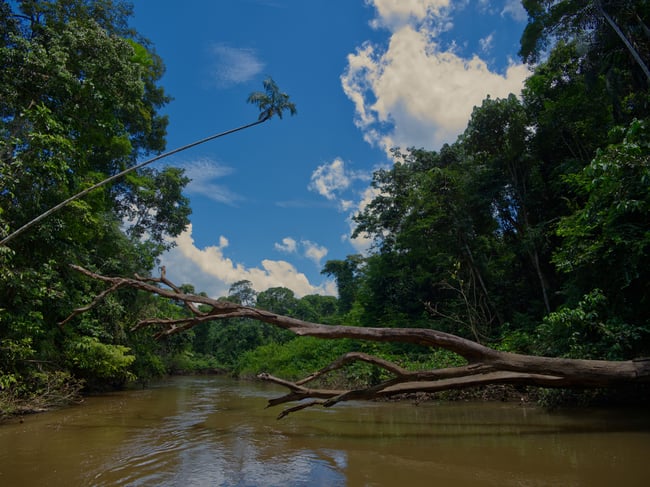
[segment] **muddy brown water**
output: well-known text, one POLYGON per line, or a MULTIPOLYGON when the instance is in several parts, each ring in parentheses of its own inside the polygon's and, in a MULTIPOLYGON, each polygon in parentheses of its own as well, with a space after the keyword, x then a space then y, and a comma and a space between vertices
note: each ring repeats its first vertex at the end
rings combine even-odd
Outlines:
POLYGON ((629 487, 650 485, 650 413, 628 409, 563 411, 549 412, 535 407, 506 403, 351 403, 328 409, 304 410, 277 422, 278 408, 265 409, 266 400, 283 392, 275 386, 213 377, 177 377, 145 389, 88 398, 82 405, 54 412, 25 417, 23 423, 16 421, 0 426, 0 486, 238 486, 242 487, 273 486, 397 486, 612 486, 629 487))

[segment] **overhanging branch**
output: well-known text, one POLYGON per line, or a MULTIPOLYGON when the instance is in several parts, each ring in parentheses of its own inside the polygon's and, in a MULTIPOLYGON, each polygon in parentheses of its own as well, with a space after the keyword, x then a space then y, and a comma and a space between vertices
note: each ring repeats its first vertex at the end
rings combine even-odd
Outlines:
POLYGON ((629 382, 645 382, 650 380, 650 359, 641 359, 621 362, 543 357, 502 352, 461 337, 431 329, 360 327, 318 324, 227 301, 186 293, 165 278, 164 269, 160 278, 144 278, 137 275, 133 278, 103 276, 78 266, 72 267, 88 277, 106 283, 109 287, 99 294, 87 305, 74 310, 60 325, 66 324, 73 318, 90 310, 109 294, 125 287, 139 290, 178 302, 184 303, 190 314, 186 319, 147 319, 136 324, 134 328, 157 327, 156 337, 160 338, 185 331, 203 322, 239 317, 249 318, 288 330, 299 336, 309 336, 327 339, 345 338, 371 341, 408 343, 449 350, 466 359, 468 364, 464 366, 420 371, 409 371, 389 361, 363 353, 348 353, 321 369, 296 382, 291 382, 266 374, 259 374, 260 379, 278 384, 290 390, 286 395, 269 400, 269 406, 309 400, 283 410, 279 417, 283 417, 292 412, 318 405, 329 407, 343 401, 373 399, 420 392, 435 392, 494 384, 518 384, 546 387, 602 387, 629 382), (305 384, 352 363, 361 361, 381 368, 392 374, 391 378, 379 384, 362 389, 342 390, 307 388, 305 384), (208 310, 201 312, 199 305, 208 310))

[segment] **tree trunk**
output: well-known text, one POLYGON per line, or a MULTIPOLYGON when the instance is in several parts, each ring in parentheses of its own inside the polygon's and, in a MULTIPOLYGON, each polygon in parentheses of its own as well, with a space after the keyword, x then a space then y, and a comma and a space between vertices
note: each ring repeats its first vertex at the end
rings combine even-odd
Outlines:
MULTIPOLYGON (((650 82, 650 70, 643 60, 638 52, 613 19, 604 9, 600 0, 596 1, 596 3, 598 9, 610 26, 616 33, 624 44, 647 78, 648 82, 650 82)), ((646 26, 641 22, 644 27, 646 26)))
POLYGON ((622 361, 586 360, 532 356, 499 351, 461 337, 431 329, 415 328, 383 328, 328 325, 308 322, 251 307, 198 295, 184 293, 163 275, 159 278, 144 278, 137 275, 133 278, 109 277, 97 274, 77 266, 71 266, 81 273, 106 283, 109 287, 97 296, 86 306, 76 310, 59 325, 64 325, 78 315, 91 309, 109 294, 122 288, 138 289, 185 304, 191 313, 191 317, 180 319, 150 319, 139 322, 133 329, 155 326, 159 327, 156 337, 160 338, 182 332, 204 322, 236 317, 250 318, 288 330, 298 335, 330 339, 346 338, 382 342, 399 342, 449 350, 465 358, 469 364, 465 366, 414 372, 382 359, 361 353, 348 353, 326 367, 297 382, 290 382, 263 373, 258 378, 285 386, 290 390, 287 395, 269 400, 269 406, 310 399, 300 404, 286 409, 278 416, 283 417, 292 412, 316 405, 331 406, 342 401, 362 399, 366 400, 406 393, 429 392, 469 388, 491 384, 516 384, 546 387, 606 387, 620 384, 650 381, 650 359, 622 361), (357 390, 310 389, 304 386, 307 382, 356 361, 362 361, 387 370, 394 377, 375 386, 357 390), (200 311, 198 305, 202 305, 207 311, 200 311))

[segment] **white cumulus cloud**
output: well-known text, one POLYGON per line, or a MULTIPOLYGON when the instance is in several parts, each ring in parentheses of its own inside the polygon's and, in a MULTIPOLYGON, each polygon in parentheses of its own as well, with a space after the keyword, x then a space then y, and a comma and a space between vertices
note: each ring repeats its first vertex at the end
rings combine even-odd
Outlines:
POLYGON ((336 199, 336 193, 346 189, 350 186, 351 181, 345 170, 345 164, 342 159, 337 158, 330 163, 320 165, 311 175, 311 181, 308 187, 319 194, 330 200, 336 199))
POLYGON ((276 250, 287 253, 295 253, 297 250, 297 244, 296 240, 290 237, 283 238, 281 243, 275 243, 274 246, 276 250))
MULTIPOLYGON (((519 95, 528 71, 526 65, 511 63, 503 74, 491 71, 486 62, 476 55, 470 58, 462 58, 453 46, 444 51, 435 40, 442 24, 449 28, 446 7, 451 7, 448 1, 421 1, 375 0, 371 3, 376 7, 378 16, 392 31, 386 48, 367 42, 348 56, 347 66, 341 78, 343 90, 354 105, 356 125, 362 130, 366 141, 387 151, 392 147, 420 147, 437 150, 445 143, 453 142, 466 126, 474 106, 479 105, 486 96, 505 97, 512 93, 519 95), (391 21, 397 17, 404 22, 391 21)), ((486 38, 483 46, 487 48, 490 40, 486 38)))
POLYGON ((474 106, 479 105, 488 94, 494 97, 505 97, 512 92, 519 94, 529 69, 523 65, 511 65, 504 76, 490 71, 486 63, 477 56, 470 59, 464 59, 451 52, 440 51, 426 33, 407 26, 392 35, 388 49, 384 52, 377 52, 369 43, 348 57, 348 67, 342 78, 344 90, 355 104, 357 116, 356 123, 363 130, 368 141, 386 149, 396 146, 412 146, 438 149, 445 143, 453 142, 464 129, 474 106))
POLYGON ((301 243, 304 248, 304 252, 305 256, 314 262, 318 266, 320 266, 322 260, 328 253, 328 249, 313 242, 304 239, 301 243))
POLYGON ((358 180, 369 181, 372 176, 368 173, 349 170, 343 160, 337 157, 332 162, 323 164, 319 166, 313 171, 308 189, 316 192, 330 201, 336 201, 338 206, 341 211, 346 211, 353 206, 353 202, 349 199, 345 199, 340 195, 351 187, 353 182, 358 180))
POLYGON ((394 27, 402 25, 409 22, 417 21, 423 21, 433 15, 440 16, 442 10, 448 7, 450 2, 449 0, 367 0, 367 3, 374 6, 377 11, 377 18, 373 21, 373 25, 380 26, 394 27))
POLYGON ((502 16, 509 15, 515 20, 519 22, 526 22, 528 17, 527 13, 522 4, 521 0, 506 0, 504 7, 501 13, 502 16))
POLYGON ((310 294, 319 294, 336 295, 336 287, 332 282, 326 281, 320 286, 311 284, 305 274, 298 271, 292 264, 282 260, 263 259, 259 267, 247 267, 234 261, 225 255, 225 250, 228 245, 228 239, 222 236, 219 240, 219 245, 212 245, 201 248, 196 245, 192 235, 192 225, 174 240, 177 246, 161 256, 161 263, 166 266, 168 277, 177 284, 188 283, 192 284, 198 292, 203 291, 213 297, 226 296, 231 284, 240 280, 250 280, 255 291, 263 291, 271 287, 285 287, 293 290, 298 297, 310 294))

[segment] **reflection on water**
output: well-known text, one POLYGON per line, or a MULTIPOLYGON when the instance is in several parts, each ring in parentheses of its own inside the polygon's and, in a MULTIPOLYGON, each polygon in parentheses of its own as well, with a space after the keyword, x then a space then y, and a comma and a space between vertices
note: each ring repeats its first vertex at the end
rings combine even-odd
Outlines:
POLYGON ((239 386, 235 383, 222 381, 209 383, 202 379, 184 379, 181 391, 172 398, 174 413, 149 417, 135 435, 120 448, 115 456, 107 458, 103 467, 90 482, 94 485, 220 485, 227 486, 274 485, 345 485, 345 479, 337 465, 342 457, 336 452, 302 450, 289 452, 283 447, 282 434, 276 435, 266 425, 276 422, 270 415, 254 414, 263 410, 266 395, 263 391, 239 386))
POLYGON ((176 378, 147 390, 126 392, 91 398, 79 407, 25 418, 25 422, 0 426, 0 486, 37 486, 401 486, 440 485, 451 486, 646 486, 650 445, 650 416, 642 411, 589 411, 550 413, 534 408, 510 404, 440 403, 412 404, 372 403, 343 404, 328 410, 306 410, 276 422, 277 409, 264 409, 267 399, 282 392, 271 385, 235 382, 225 378, 176 378))

